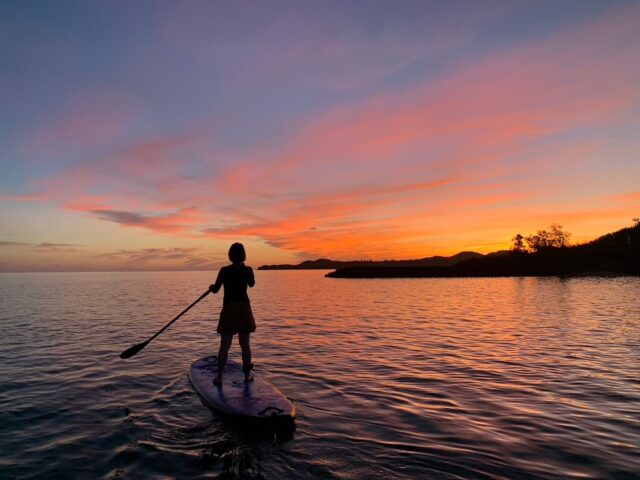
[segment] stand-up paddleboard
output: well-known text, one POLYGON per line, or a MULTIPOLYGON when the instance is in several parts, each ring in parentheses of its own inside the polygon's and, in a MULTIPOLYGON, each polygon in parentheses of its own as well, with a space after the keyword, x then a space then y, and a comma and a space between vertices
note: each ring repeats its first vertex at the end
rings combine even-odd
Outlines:
POLYGON ((272 384, 257 372, 253 373, 254 381, 245 383, 241 365, 230 360, 225 367, 222 386, 214 385, 213 380, 217 373, 217 360, 215 355, 198 360, 192 364, 189 373, 189 377, 195 389, 211 407, 228 415, 244 417, 257 418, 288 417, 292 419, 295 415, 295 409, 292 403, 272 384))

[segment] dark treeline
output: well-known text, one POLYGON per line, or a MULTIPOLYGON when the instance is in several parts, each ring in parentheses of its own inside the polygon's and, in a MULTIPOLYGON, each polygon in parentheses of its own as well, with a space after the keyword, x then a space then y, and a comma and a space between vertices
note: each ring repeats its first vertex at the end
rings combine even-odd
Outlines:
POLYGON ((525 237, 519 234, 515 236, 513 248, 508 254, 479 256, 463 260, 451 266, 410 266, 406 267, 392 266, 352 267, 340 268, 328 274, 327 277, 348 278, 390 278, 413 277, 467 277, 577 275, 640 275, 640 220, 634 219, 635 225, 603 236, 590 242, 571 246, 567 244, 570 234, 557 225, 552 225, 549 230, 540 230, 536 234, 525 237))
POLYGON ((258 270, 303 270, 326 269, 336 269, 350 267, 372 267, 376 266, 385 267, 431 266, 451 266, 460 262, 460 261, 483 256, 482 254, 474 252, 461 252, 457 254, 449 257, 439 256, 427 257, 419 259, 399 260, 384 260, 380 261, 368 260, 363 260, 341 261, 328 259, 308 260, 295 265, 290 264, 270 265, 262 265, 258 270))

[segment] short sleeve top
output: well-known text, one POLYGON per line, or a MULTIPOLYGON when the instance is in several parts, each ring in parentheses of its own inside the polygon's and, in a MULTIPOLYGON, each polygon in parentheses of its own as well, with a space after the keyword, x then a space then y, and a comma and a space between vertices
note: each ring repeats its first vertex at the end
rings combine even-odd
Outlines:
POLYGON ((247 287, 253 287, 255 284, 254 274, 252 268, 243 264, 233 265, 233 264, 221 268, 215 283, 214 292, 219 291, 220 287, 224 285, 224 292, 223 305, 233 302, 248 302, 249 298, 247 292, 247 287))

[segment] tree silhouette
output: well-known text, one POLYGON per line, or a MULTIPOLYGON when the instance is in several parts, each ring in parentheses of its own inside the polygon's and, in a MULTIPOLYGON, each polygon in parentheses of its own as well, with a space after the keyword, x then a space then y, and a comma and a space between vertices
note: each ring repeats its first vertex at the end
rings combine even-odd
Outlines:
POLYGON ((549 249, 556 249, 565 247, 569 245, 569 239, 572 235, 563 229, 562 225, 556 224, 552 224, 548 230, 538 230, 537 233, 525 237, 519 233, 512 238, 512 251, 519 253, 523 253, 527 252, 534 253, 543 251, 549 249))
POLYGON ((539 230, 537 234, 526 237, 529 250, 533 252, 539 252, 547 249, 564 247, 568 245, 568 241, 571 235, 570 233, 563 230, 562 225, 556 224, 552 224, 549 230, 539 230))
POLYGON ((568 246, 571 234, 563 229, 562 225, 556 224, 552 224, 550 228, 551 232, 552 246, 555 248, 560 248, 568 246))
POLYGON ((523 253, 527 251, 527 248, 525 244, 525 237, 519 233, 517 235, 512 238, 512 250, 515 252, 519 253, 523 253))

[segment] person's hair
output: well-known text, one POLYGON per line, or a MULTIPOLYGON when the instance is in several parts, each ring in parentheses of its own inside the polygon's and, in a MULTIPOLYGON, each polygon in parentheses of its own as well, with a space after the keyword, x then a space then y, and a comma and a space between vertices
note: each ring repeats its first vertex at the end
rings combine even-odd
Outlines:
POLYGON ((232 244, 229 250, 228 254, 229 260, 233 263, 240 263, 246 261, 246 253, 244 248, 242 244, 237 242, 232 244))

